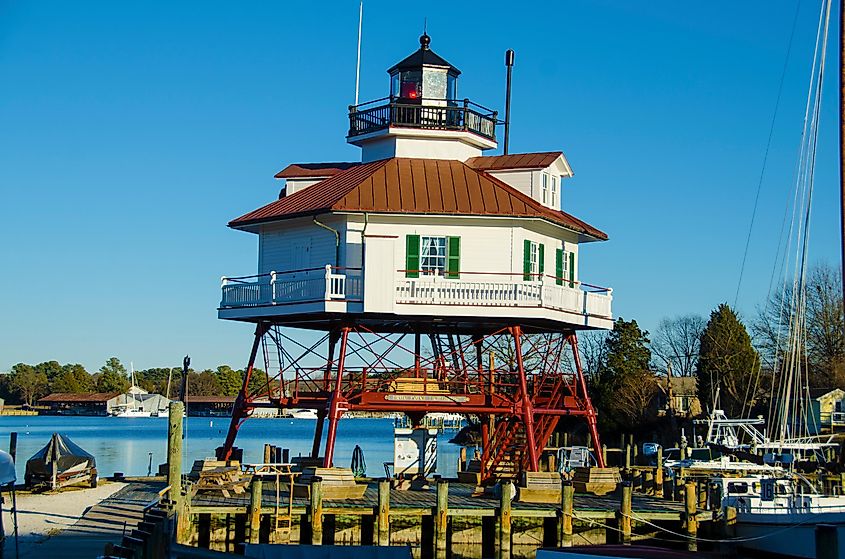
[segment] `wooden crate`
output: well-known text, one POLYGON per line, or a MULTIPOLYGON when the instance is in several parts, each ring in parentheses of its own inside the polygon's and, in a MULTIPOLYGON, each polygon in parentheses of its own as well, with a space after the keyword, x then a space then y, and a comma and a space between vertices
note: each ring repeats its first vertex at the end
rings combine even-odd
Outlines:
POLYGON ((617 486, 621 481, 621 475, 618 468, 603 468, 594 467, 590 468, 575 468, 572 480, 575 491, 581 493, 591 493, 597 495, 604 495, 615 490, 617 486))
POLYGON ((561 483, 562 479, 559 472, 525 472, 522 476, 521 484, 518 488, 517 500, 520 502, 543 503, 560 503, 561 497, 561 483))
POLYGON ((322 499, 326 500, 349 499, 361 499, 366 491, 367 485, 357 483, 351 469, 347 468, 335 468, 305 467, 294 485, 294 497, 310 497, 310 486, 312 478, 317 477, 321 478, 322 499))

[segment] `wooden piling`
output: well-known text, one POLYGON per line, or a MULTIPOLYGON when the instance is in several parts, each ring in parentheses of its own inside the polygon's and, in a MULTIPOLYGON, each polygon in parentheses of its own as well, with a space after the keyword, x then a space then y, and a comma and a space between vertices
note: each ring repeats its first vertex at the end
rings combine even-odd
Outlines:
POLYGON ((574 492, 574 487, 571 480, 562 480, 561 496, 561 532, 560 545, 563 547, 572 547, 573 543, 573 514, 574 492))
POLYGON ((448 513, 448 481, 442 479, 437 481, 436 489, 437 501, 436 499, 435 530, 435 559, 446 559, 447 547, 448 513))
POLYGON ((248 507, 249 531, 249 543, 255 544, 259 543, 261 513, 262 501, 262 482, 259 476, 253 476, 250 487, 250 499, 248 507))
POLYGON ((647 494, 654 495, 656 492, 654 478, 654 471, 651 469, 647 469, 642 471, 642 490, 647 494))
POLYGON ((688 543, 688 550, 692 552, 697 552, 697 518, 696 514, 697 506, 697 495, 696 484, 693 482, 687 482, 684 486, 685 518, 686 532, 689 538, 688 543))
POLYGON ((626 445, 624 448, 625 455, 624 460, 625 469, 630 470, 632 463, 632 451, 630 445, 626 445))
POLYGON ((322 479, 317 476, 311 478, 310 491, 310 512, 312 545, 322 545, 323 535, 323 513, 322 490, 322 479))
POLYGON ((390 481, 387 479, 381 479, 378 483, 378 510, 377 514, 378 522, 378 538, 377 542, 379 546, 390 546, 390 529, 389 524, 390 502, 390 481))
POLYGON ((625 481, 621 483, 621 498, 619 514, 619 527, 621 531, 622 543, 626 545, 630 545, 632 532, 632 485, 630 481, 625 481))
POLYGON ((663 466, 663 451, 662 446, 657 447, 656 466, 654 474, 655 486, 655 497, 663 497, 664 493, 663 483, 664 485, 663 466))
POLYGON ((170 487, 170 497, 173 502, 178 504, 182 499, 182 451, 184 404, 181 401, 170 402, 169 408, 168 423, 168 471, 167 482, 170 487))
POLYGON ((264 446, 263 463, 267 464, 271 463, 272 450, 270 444, 265 443, 264 446))
POLYGON ((510 481, 500 482, 500 507, 499 530, 499 559, 510 559, 512 550, 512 523, 511 510, 514 487, 510 481))
POLYGON ((607 459, 607 445, 603 444, 601 448, 603 462, 606 466, 608 464, 607 459))

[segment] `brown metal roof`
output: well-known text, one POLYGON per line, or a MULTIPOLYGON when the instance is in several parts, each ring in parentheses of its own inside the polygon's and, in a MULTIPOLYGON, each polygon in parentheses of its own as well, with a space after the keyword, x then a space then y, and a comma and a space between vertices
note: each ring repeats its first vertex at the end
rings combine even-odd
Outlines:
POLYGON ((354 166, 360 165, 360 163, 350 162, 335 162, 331 163, 319 163, 291 164, 275 175, 275 178, 288 178, 329 177, 337 174, 354 166))
POLYGON ((107 393, 52 393, 38 400, 39 403, 102 403, 120 395, 120 392, 109 392, 107 393))
POLYGON ((553 163, 556 159, 562 155, 562 151, 548 152, 502 155, 473 157, 466 161, 467 165, 478 170, 532 169, 539 169, 547 167, 553 163))
POLYGON ((186 398, 188 404, 198 404, 203 403, 207 404, 212 403, 234 403, 236 397, 232 396, 198 396, 188 395, 186 398))
POLYGON ((413 214, 522 217, 540 218, 598 239, 607 239, 607 234, 566 213, 549 208, 498 179, 458 161, 450 160, 392 158, 359 165, 235 219, 228 224, 234 228, 281 219, 337 211, 413 214))

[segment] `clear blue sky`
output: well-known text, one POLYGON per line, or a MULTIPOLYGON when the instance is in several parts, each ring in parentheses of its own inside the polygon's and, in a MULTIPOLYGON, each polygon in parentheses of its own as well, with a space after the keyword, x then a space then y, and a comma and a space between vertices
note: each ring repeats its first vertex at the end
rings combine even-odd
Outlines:
MULTIPOLYGON (((272 175, 290 162, 356 160, 359 150, 345 143, 346 107, 353 98, 358 3, 254 2, 31 2, 0 0, 0 234, 2 313, 0 320, 0 371, 19 361, 81 362, 94 371, 112 354, 138 368, 176 364, 189 352, 196 367, 245 364, 252 327, 216 320, 220 276, 254 273, 257 237, 227 229, 226 221, 273 199, 281 186, 272 175)), ((515 48, 512 152, 563 149, 576 173, 564 186, 564 209, 609 232, 611 241, 584 247, 580 268, 584 281, 614 287, 614 313, 653 329, 661 318, 690 312, 705 315, 721 301, 733 302, 744 244, 795 9, 795 1, 699 2, 446 2, 405 3, 365 1, 361 100, 387 94, 387 68, 417 48, 425 16, 434 51, 462 69, 460 95, 503 110, 503 50, 515 48)), ((817 14, 817 2, 804 1, 801 8, 738 309, 750 319, 768 289, 787 192, 792 184, 817 14)), ((838 265, 835 46, 827 86, 819 162, 812 259, 838 265)))

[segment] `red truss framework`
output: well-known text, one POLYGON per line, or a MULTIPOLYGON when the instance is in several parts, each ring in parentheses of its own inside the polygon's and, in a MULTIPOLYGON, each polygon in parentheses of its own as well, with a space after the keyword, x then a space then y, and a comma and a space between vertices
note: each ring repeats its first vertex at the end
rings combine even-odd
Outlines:
POLYGON ((242 389, 235 402, 227 437, 219 452, 220 459, 230 458, 239 427, 258 407, 315 409, 318 415, 311 455, 318 458, 326 418, 328 425, 323 463, 327 467, 332 465, 339 418, 347 411, 404 412, 416 424, 429 412, 457 413, 476 417, 480 425, 482 450, 481 473, 484 480, 515 475, 523 471, 538 471, 539 458, 562 416, 577 416, 586 421, 599 465, 603 467, 595 413, 585 386, 575 331, 527 333, 517 324, 469 334, 439 330, 433 325, 397 325, 394 332, 377 331, 361 322, 347 322, 332 328, 317 341, 308 345, 290 336, 270 322, 258 322, 242 389), (256 366, 259 355, 264 359, 263 375, 256 366), (571 352, 571 361, 564 353, 571 352))

